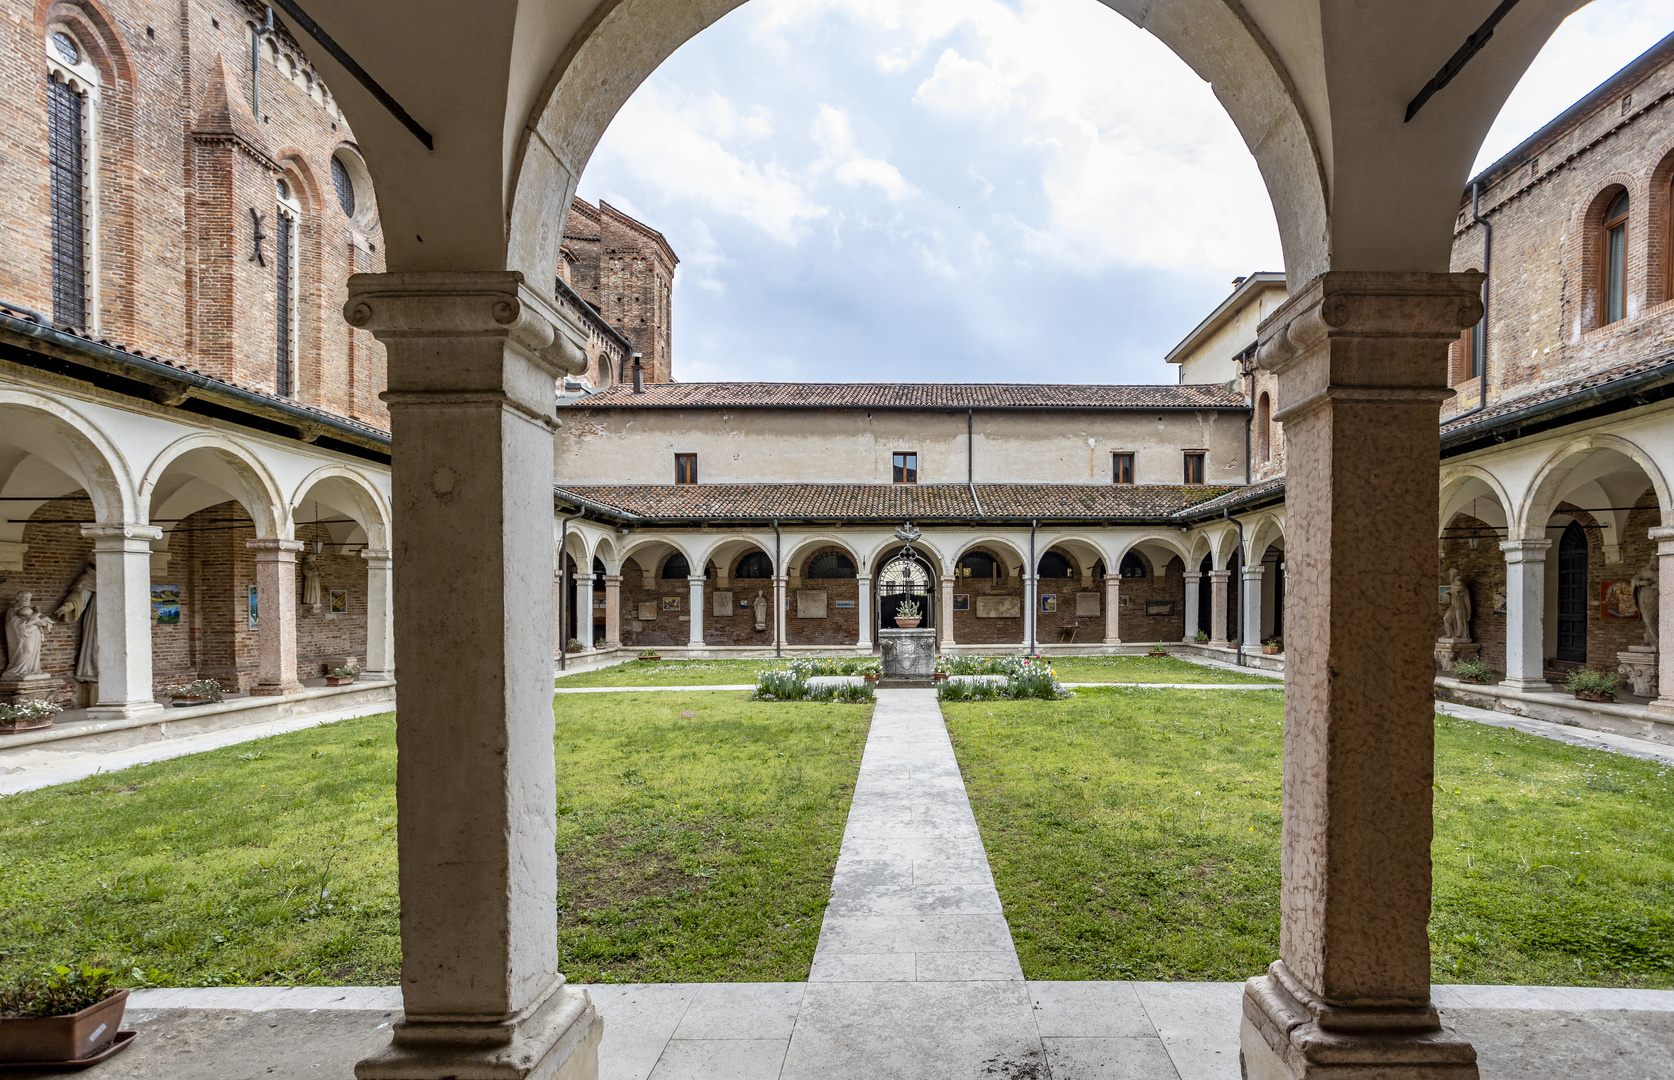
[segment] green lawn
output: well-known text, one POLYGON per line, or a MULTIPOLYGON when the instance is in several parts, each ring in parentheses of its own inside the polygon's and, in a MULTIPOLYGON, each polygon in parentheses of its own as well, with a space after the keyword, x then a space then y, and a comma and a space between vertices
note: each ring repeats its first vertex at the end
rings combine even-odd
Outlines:
POLYGON ((761 670, 785 666, 790 660, 769 659, 725 659, 640 661, 632 660, 606 668, 562 676, 555 681, 558 688, 587 687, 613 687, 753 684, 761 670))
MULTIPOLYGON (((1025 974, 1032 979, 1230 980, 1257 974, 1277 955, 1282 704, 1280 696, 1242 692, 1095 689, 1061 702, 987 702, 943 705, 1025 974)), ((1446 717, 1438 717, 1434 911, 1430 929, 1436 982, 1674 986, 1674 769, 1446 717)))
POLYGON ((1059 656, 1046 658, 1061 682, 1078 683, 1255 683, 1268 684, 1283 681, 1273 674, 1260 674, 1229 671, 1170 657, 1151 657, 1143 655, 1119 655, 1115 656, 1059 656))
MULTIPOLYGON (((0 799, 0 978, 58 963, 90 961, 164 985, 395 983, 399 964, 394 826, 394 721, 386 716, 334 724, 0 799)), ((558 697, 559 853, 561 969, 577 981, 799 980, 807 977, 871 711, 863 706, 750 703, 739 693, 666 693, 558 697)))

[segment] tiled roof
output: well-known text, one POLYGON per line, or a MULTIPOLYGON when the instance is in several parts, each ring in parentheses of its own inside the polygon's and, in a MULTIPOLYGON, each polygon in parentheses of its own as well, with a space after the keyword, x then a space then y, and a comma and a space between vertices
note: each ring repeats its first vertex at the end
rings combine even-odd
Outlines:
POLYGON ((628 385, 618 385, 575 402, 571 408, 733 408, 776 407, 978 409, 1005 408, 1223 409, 1248 409, 1243 396, 1220 385, 945 384, 939 383, 807 383, 715 382, 646 384, 644 394, 635 394, 628 385))
POLYGON ((1463 415, 1444 422, 1441 427, 1444 440, 1452 433, 1487 424, 1504 416, 1611 384, 1666 368, 1674 376, 1674 351, 1667 351, 1590 374, 1576 380, 1552 385, 1519 397, 1498 400, 1483 410, 1463 415))
POLYGON ((1244 487, 1237 487, 1216 497, 1188 507, 1179 513, 1180 517, 1193 519, 1220 514, 1224 510, 1236 510, 1240 507, 1263 501, 1272 496, 1282 496, 1285 488, 1285 480, 1283 476, 1244 487))
POLYGON ((571 498, 631 517, 657 519, 771 520, 777 518, 839 520, 898 520, 975 519, 981 517, 1069 519, 1130 519, 1161 520, 1231 490, 1225 487, 1158 485, 975 485, 981 511, 972 501, 970 487, 960 484, 789 484, 701 485, 573 486, 556 488, 559 498, 571 498))

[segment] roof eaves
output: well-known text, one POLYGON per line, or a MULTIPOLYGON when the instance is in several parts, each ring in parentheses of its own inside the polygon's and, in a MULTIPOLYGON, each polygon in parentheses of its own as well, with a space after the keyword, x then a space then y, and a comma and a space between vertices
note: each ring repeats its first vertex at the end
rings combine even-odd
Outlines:
POLYGON ((1217 331, 1243 306, 1241 301, 1258 289, 1286 288, 1286 274, 1280 272, 1256 272, 1244 278, 1228 297, 1207 316, 1163 358, 1168 363, 1183 363, 1183 354, 1194 348, 1205 338, 1217 331))

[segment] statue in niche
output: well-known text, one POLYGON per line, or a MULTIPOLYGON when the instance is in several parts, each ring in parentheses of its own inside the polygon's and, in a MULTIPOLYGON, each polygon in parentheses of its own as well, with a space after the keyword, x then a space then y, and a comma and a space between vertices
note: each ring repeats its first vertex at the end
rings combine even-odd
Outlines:
POLYGON ((93 563, 89 562, 73 582, 64 600, 54 613, 54 618, 63 625, 81 621, 81 634, 73 676, 76 682, 95 684, 98 680, 98 647, 95 597, 96 591, 96 571, 93 563))
POLYGON ((767 601, 763 592, 759 590, 751 605, 754 616, 754 627, 756 631, 765 631, 767 627, 766 617, 767 609, 767 601))
POLYGON ((0 679, 9 680, 36 679, 46 677, 41 668, 41 653, 45 631, 54 625, 52 619, 39 611, 32 604, 32 592, 18 592, 15 602, 6 614, 6 636, 8 651, 8 665, 0 675, 0 679))
POLYGON ((317 551, 309 551, 304 553, 300 561, 303 578, 301 602, 311 613, 318 614, 322 606, 320 557, 317 551))
POLYGON ((1659 641, 1660 590, 1659 559, 1654 555, 1631 581, 1634 601, 1644 623, 1643 645, 1655 648, 1659 641))
POLYGON ((1443 640, 1466 643, 1471 642, 1470 625, 1472 606, 1468 585, 1464 582, 1460 571, 1456 567, 1450 569, 1450 581, 1446 587, 1447 597, 1447 607, 1443 621, 1443 640))

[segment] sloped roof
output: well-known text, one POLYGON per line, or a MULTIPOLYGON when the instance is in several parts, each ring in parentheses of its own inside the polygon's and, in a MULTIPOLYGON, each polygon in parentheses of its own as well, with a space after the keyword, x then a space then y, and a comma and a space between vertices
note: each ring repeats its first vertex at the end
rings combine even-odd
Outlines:
POLYGON ((648 384, 640 395, 624 384, 579 400, 571 408, 837 408, 916 409, 1079 408, 1152 410, 1206 409, 1247 410, 1243 396, 1220 385, 949 384, 939 383, 820 383, 706 382, 648 384))

